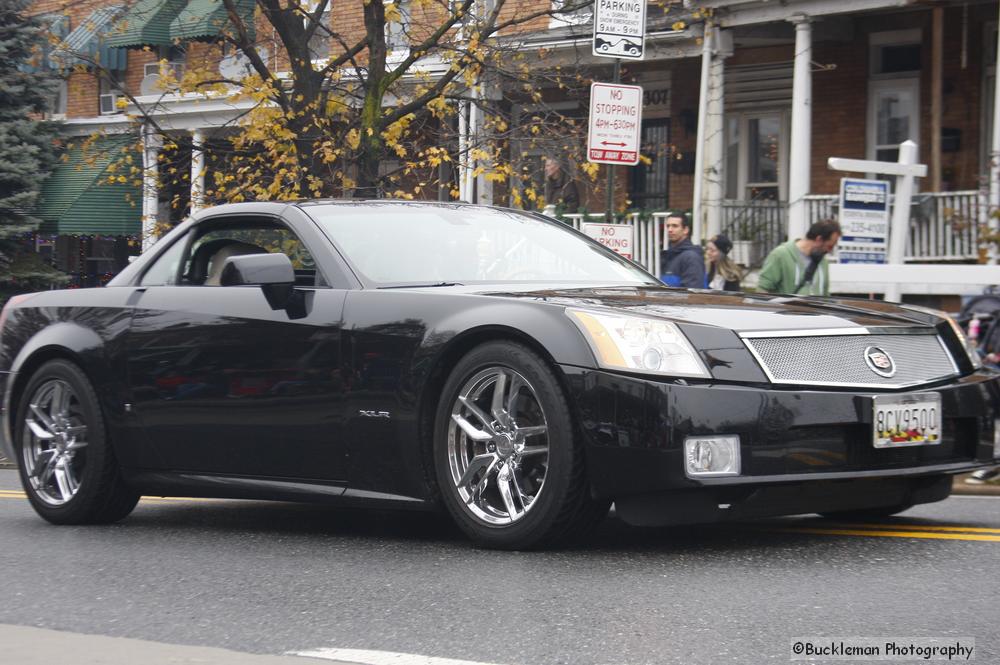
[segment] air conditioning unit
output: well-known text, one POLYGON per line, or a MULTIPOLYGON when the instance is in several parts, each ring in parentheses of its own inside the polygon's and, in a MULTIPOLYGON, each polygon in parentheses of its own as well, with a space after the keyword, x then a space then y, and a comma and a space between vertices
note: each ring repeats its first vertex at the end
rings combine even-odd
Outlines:
MULTIPOLYGON (((179 80, 182 78, 186 64, 182 61, 170 61, 165 64, 166 69, 172 70, 174 77, 179 80)), ((144 76, 159 75, 160 71, 160 63, 158 62, 144 64, 144 76)))
POLYGON ((119 113, 117 102, 122 95, 121 91, 113 90, 111 92, 99 95, 99 102, 100 114, 105 115, 119 113))

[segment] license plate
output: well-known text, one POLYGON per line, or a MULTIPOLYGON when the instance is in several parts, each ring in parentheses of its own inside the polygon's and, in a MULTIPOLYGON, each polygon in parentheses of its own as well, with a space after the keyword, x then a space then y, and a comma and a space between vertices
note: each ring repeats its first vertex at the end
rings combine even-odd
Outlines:
POLYGON ((918 394, 876 396, 873 400, 873 442, 875 448, 890 448, 907 446, 940 444, 941 438, 942 413, 940 393, 920 393, 918 394))

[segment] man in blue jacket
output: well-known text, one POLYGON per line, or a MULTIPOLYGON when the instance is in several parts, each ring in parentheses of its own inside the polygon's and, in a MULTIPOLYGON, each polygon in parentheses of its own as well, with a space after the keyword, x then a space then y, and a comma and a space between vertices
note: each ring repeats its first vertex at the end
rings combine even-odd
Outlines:
POLYGON ((705 288, 706 284, 705 266, 702 248, 693 244, 689 238, 691 231, 691 219, 685 214, 673 213, 666 219, 666 232, 670 247, 661 253, 661 281, 670 286, 692 288, 705 288))

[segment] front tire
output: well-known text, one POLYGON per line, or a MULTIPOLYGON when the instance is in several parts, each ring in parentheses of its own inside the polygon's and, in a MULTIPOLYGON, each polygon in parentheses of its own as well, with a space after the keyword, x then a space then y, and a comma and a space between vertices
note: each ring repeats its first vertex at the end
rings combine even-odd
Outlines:
POLYGON ((122 519, 132 511, 140 496, 124 483, 106 431, 97 396, 87 377, 77 365, 65 360, 52 360, 39 367, 28 381, 17 410, 15 446, 20 458, 19 472, 22 484, 32 506, 41 517, 55 524, 111 523, 122 519))
POLYGON ((478 545, 501 549, 530 549, 557 545, 588 530, 607 513, 611 502, 592 498, 587 480, 582 448, 577 441, 569 408, 557 379, 547 364, 530 349, 512 342, 490 342, 474 349, 458 362, 445 385, 436 415, 433 453, 436 476, 444 504, 460 528, 478 545))

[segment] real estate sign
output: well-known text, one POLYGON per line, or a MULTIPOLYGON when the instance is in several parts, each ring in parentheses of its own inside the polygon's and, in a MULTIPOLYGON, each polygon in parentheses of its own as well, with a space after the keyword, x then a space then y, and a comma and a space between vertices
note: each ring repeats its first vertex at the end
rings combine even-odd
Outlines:
POLYGON ((867 180, 851 178, 842 178, 840 190, 840 221, 842 236, 837 250, 838 262, 843 263, 886 263, 887 239, 890 216, 889 202, 890 198, 889 182, 880 180, 867 180))
POLYGON ((636 165, 639 160, 640 128, 641 124, 643 89, 639 86, 602 83, 595 83, 591 86, 587 161, 595 163, 636 165))
POLYGON ((594 0, 594 28, 592 53, 597 56, 642 59, 644 54, 646 0, 594 0))

